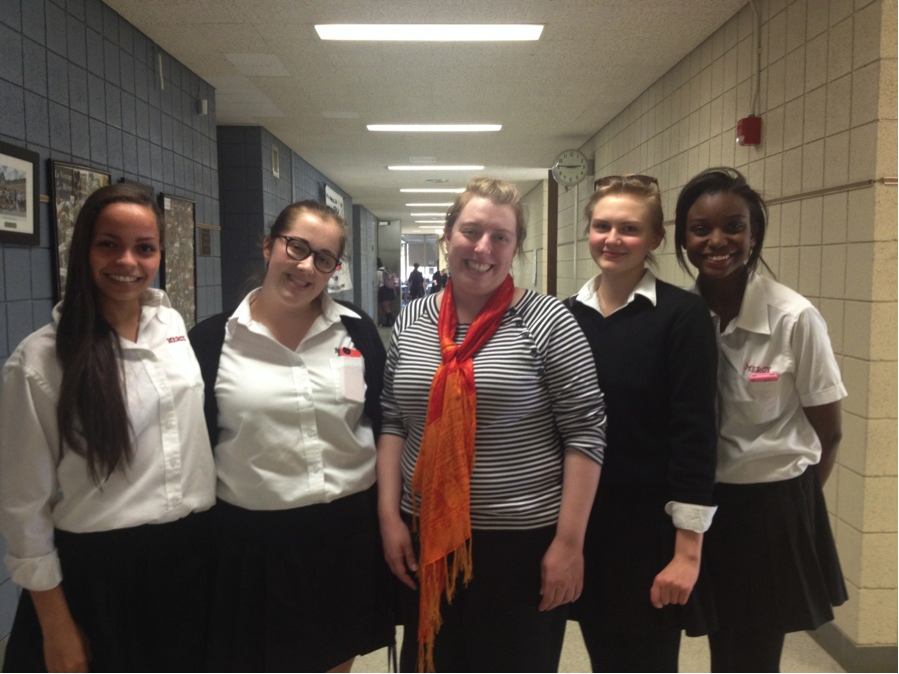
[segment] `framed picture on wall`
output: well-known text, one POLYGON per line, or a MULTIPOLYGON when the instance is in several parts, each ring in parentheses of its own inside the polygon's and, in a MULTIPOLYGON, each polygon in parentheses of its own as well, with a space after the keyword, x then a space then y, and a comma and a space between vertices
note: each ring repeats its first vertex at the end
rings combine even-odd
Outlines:
POLYGON ((40 244, 40 230, 38 210, 39 196, 39 180, 38 167, 39 155, 35 152, 0 141, 0 243, 35 246, 40 244))
POLYGON ((181 314, 188 329, 192 328, 196 321, 195 207, 196 202, 160 193, 159 202, 164 215, 165 227, 163 242, 163 257, 160 269, 160 287, 167 293, 174 308, 181 314))
POLYGON ((52 212, 55 222, 54 230, 56 251, 56 275, 58 295, 61 300, 64 292, 69 249, 76 220, 81 207, 89 196, 98 189, 109 185, 111 177, 109 173, 53 160, 49 160, 52 191, 52 212))

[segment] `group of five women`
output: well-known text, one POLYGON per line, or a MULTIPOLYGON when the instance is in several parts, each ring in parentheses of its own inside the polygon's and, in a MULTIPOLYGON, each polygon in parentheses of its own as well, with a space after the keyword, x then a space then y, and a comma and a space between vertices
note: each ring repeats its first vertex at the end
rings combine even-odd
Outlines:
POLYGON ((764 202, 734 169, 711 169, 690 180, 678 199, 674 235, 678 261, 699 273, 692 293, 658 280, 646 266, 665 237, 658 183, 645 175, 600 178, 585 211, 590 251, 600 273, 564 303, 514 285, 510 271, 525 237, 525 214, 517 189, 502 180, 474 178, 447 213, 444 236, 450 280, 443 290, 409 304, 396 320, 386 354, 374 323, 357 307, 330 298, 325 289, 343 254, 346 236, 341 218, 314 201, 286 207, 263 241, 266 275, 234 312, 209 318, 189 333, 163 293, 150 287, 160 264, 161 216, 153 200, 127 184, 103 188, 88 199, 76 221, 65 294, 50 324, 27 338, 6 361, 0 411, 0 520, 13 581, 24 588, 4 663, 8 671, 350 670, 354 656, 392 643, 394 621, 404 625, 403 671, 555 671, 568 618, 578 619, 595 671, 675 671, 681 632, 710 635, 713 671, 776 671, 785 632, 818 627, 847 598, 821 492, 839 445, 842 385, 821 315, 803 297, 757 273, 766 226, 764 202))

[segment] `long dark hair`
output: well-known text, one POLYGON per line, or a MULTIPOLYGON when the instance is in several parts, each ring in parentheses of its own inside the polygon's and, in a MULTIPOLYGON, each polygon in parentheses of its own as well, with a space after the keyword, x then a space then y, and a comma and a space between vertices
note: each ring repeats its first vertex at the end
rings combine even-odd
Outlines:
POLYGON ((64 299, 57 328, 56 354, 63 371, 57 414, 60 438, 59 457, 61 461, 64 445, 86 459, 92 479, 98 484, 109 477, 120 465, 129 463, 133 455, 132 431, 127 409, 121 366, 121 349, 117 335, 102 313, 90 266, 90 254, 96 222, 104 209, 114 203, 129 203, 148 208, 154 213, 162 237, 162 214, 152 196, 141 189, 127 184, 116 184, 96 190, 81 207, 74 229, 69 255, 64 299))

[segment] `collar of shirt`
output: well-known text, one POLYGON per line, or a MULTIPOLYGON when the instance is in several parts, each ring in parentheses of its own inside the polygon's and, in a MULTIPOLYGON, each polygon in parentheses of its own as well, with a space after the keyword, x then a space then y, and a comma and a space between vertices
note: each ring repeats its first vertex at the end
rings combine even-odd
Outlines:
MULTIPOLYGON (((652 306, 656 306, 656 278, 650 269, 646 269, 643 276, 630 294, 626 302, 619 310, 632 303, 639 294, 649 300, 652 306)), ((576 295, 576 300, 603 315, 599 303, 599 299, 596 293, 602 274, 598 274, 583 285, 576 295)))
MULTIPOLYGON (((362 317, 353 310, 335 301, 326 291, 320 295, 322 315, 316 320, 305 339, 326 329, 332 325, 340 321, 343 316, 358 319, 362 317)), ((247 295, 228 320, 228 330, 233 331, 237 324, 241 325, 253 332, 263 334, 268 337, 273 338, 269 330, 262 324, 252 318, 250 307, 252 300, 262 288, 256 288, 247 295)))
POLYGON ((757 273, 750 273, 738 316, 725 331, 725 333, 737 328, 765 335, 771 335, 768 313, 768 303, 764 288, 762 279, 757 273))
MULTIPOLYGON (((120 339, 122 348, 140 347, 146 340, 144 334, 147 328, 154 319, 164 328, 170 324, 170 313, 159 310, 163 308, 168 309, 173 308, 165 291, 155 288, 148 288, 140 295, 141 311, 138 333, 138 339, 137 343, 124 339, 120 339)), ((51 320, 53 327, 57 330, 64 302, 60 301, 54 307, 51 313, 51 320)), ((186 333, 183 338, 186 342, 186 333)))
MULTIPOLYGON (((753 271, 749 275, 738 315, 726 328, 722 334, 726 335, 731 333, 738 328, 746 331, 764 335, 771 335, 768 312, 768 302, 764 286, 764 279, 753 271)), ((720 322, 720 318, 715 312, 710 310, 717 332, 720 322)), ((697 279, 690 290, 694 293, 701 296, 697 279)))

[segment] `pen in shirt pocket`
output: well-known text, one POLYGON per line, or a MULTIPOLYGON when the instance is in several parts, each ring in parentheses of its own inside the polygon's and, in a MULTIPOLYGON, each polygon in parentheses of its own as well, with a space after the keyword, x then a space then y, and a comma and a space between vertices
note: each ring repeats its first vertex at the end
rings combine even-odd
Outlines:
POLYGON ((335 349, 338 356, 348 357, 353 358, 362 358, 361 352, 353 348, 347 347, 340 347, 335 349))

